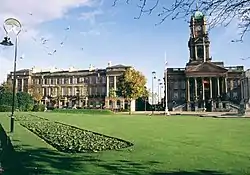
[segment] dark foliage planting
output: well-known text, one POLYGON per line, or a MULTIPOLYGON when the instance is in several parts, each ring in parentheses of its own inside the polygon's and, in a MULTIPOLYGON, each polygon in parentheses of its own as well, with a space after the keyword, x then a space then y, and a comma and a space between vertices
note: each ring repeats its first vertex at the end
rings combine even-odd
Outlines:
POLYGON ((58 150, 62 152, 74 153, 95 152, 103 151, 108 150, 117 150, 131 146, 133 144, 128 142, 120 139, 110 137, 100 134, 85 130, 75 127, 56 122, 54 122, 37 117, 33 116, 23 116, 17 120, 20 120, 20 124, 29 130, 37 135, 58 150))
POLYGON ((113 112, 109 110, 101 109, 55 109, 51 112, 65 113, 69 113, 84 114, 99 115, 108 115, 113 114, 113 112))

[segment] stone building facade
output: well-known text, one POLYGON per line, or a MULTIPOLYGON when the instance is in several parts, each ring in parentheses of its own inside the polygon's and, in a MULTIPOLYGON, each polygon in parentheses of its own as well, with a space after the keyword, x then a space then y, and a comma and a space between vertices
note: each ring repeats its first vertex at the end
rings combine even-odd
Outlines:
MULTIPOLYGON (((115 91, 117 90, 117 86, 118 78, 131 66, 117 65, 112 66, 110 62, 107 68, 103 69, 95 69, 92 65, 86 70, 77 70, 73 68, 69 68, 68 70, 59 70, 55 68, 48 70, 40 70, 36 68, 19 70, 16 72, 17 78, 16 88, 17 92, 27 92, 31 93, 32 89, 39 91, 42 95, 41 102, 49 106, 60 107, 58 108, 67 107, 77 107, 100 108, 102 107, 116 109, 123 109, 127 108, 127 101, 123 98, 115 96, 110 97, 110 91, 111 89, 115 91)), ((13 81, 13 71, 7 77, 7 81, 13 81)), ((131 105, 132 110, 135 110, 134 101, 131 105)))
POLYGON ((249 112, 250 112, 250 69, 249 69, 245 71, 245 77, 243 78, 241 84, 242 82, 242 100, 243 98, 246 105, 246 111, 249 112))
POLYGON ((210 43, 206 26, 205 16, 201 12, 197 11, 192 16, 190 22, 190 37, 188 43, 190 57, 185 68, 167 68, 164 80, 167 79, 168 106, 170 110, 176 110, 199 111, 203 110, 210 111, 228 111, 237 109, 242 99, 242 79, 245 77, 244 66, 230 66, 228 67, 224 66, 224 62, 213 61, 210 55, 210 43))

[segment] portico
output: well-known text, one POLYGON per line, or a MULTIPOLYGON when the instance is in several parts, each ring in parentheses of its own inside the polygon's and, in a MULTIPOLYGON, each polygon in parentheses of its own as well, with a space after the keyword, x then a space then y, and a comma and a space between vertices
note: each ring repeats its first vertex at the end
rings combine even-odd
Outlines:
POLYGON ((187 67, 186 71, 185 72, 186 76, 187 88, 186 92, 187 106, 187 110, 191 111, 192 110, 196 111, 199 109, 205 109, 208 111, 213 111, 213 110, 215 106, 214 105, 218 106, 220 109, 222 106, 221 99, 222 95, 227 94, 227 72, 228 70, 218 66, 208 61, 200 64, 196 66, 187 67))

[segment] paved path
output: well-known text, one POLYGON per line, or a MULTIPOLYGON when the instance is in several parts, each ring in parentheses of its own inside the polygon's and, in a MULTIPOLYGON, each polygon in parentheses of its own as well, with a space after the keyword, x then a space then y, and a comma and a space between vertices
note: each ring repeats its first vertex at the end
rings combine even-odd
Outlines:
MULTIPOLYGON (((238 114, 234 112, 202 112, 186 111, 180 111, 182 112, 176 111, 170 111, 170 114, 173 115, 185 115, 196 116, 213 117, 222 117, 226 118, 231 117, 229 118, 237 117, 241 117, 243 116, 238 116, 238 114)), ((152 113, 152 111, 136 111, 131 114, 146 115, 151 115, 152 113)), ((164 111, 154 111, 154 115, 164 115, 164 111)), ((250 117, 250 112, 247 112, 244 117, 250 117)), ((117 114, 128 114, 128 112, 120 112, 117 114)))

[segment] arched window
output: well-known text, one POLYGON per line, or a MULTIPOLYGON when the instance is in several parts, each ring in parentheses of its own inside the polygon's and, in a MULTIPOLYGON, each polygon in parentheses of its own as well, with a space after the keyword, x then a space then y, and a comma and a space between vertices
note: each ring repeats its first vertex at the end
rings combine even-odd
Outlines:
POLYGON ((197 54, 198 58, 203 58, 204 56, 204 49, 202 45, 198 45, 200 46, 197 46, 197 54))

